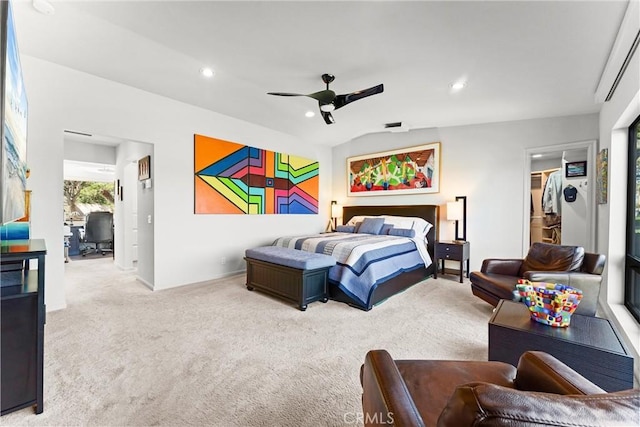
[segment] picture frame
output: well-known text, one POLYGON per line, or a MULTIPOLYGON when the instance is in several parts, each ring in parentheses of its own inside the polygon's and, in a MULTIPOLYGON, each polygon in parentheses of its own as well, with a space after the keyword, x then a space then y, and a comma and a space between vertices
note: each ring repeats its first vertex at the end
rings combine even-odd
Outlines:
POLYGON ((143 181, 151 178, 151 170, 150 155, 148 155, 138 160, 138 179, 139 181, 143 181))
POLYGON ((428 144, 351 157, 347 158, 347 196, 370 196, 438 193, 440 185, 440 169, 441 161, 440 142, 433 142, 428 144))
POLYGON ((0 139, 0 225, 15 221, 26 216, 25 195, 28 169, 27 162, 27 140, 29 108, 18 47, 17 33, 14 19, 12 2, 0 2, 0 71, 0 139))
POLYGON ((598 204, 606 204, 608 199, 608 148, 603 148, 605 149, 601 149, 597 156, 596 163, 596 198, 598 204))
POLYGON ((576 161, 574 162, 567 162, 565 166, 565 177, 568 178, 578 177, 582 177, 587 175, 587 161, 576 161))

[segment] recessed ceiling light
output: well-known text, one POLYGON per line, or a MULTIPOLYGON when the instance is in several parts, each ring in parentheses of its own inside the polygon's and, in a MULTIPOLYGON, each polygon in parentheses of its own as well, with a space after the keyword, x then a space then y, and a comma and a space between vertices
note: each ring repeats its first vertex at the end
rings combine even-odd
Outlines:
POLYGON ((54 7, 49 1, 45 0, 33 0, 32 2, 32 6, 39 12, 47 15, 51 15, 55 14, 55 9, 54 7))
POLYGON ((205 67, 200 69, 200 73, 205 77, 210 78, 214 76, 214 70, 208 67, 205 67))
POLYGON ((465 86, 466 88, 466 82, 462 81, 458 81, 451 84, 450 83, 450 87, 454 92, 462 90, 465 86))
POLYGON ((310 118, 315 116, 315 112, 311 111, 307 111, 305 114, 306 117, 310 118))
POLYGON ((532 158, 540 158, 544 155, 540 154, 534 154, 533 153, 532 158))

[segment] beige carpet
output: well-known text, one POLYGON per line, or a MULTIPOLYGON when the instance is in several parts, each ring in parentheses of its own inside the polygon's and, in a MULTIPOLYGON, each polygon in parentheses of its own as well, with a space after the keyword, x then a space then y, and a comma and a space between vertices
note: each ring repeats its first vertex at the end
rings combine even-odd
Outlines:
POLYGON ((469 359, 487 360, 487 322, 492 310, 489 305, 472 296, 468 283, 461 284, 453 277, 427 280, 365 312, 334 301, 311 303, 306 312, 259 292, 245 290, 243 275, 204 284, 154 292, 137 282, 133 274, 117 271, 110 258, 68 263, 66 267, 67 309, 49 313, 45 330, 44 413, 36 416, 30 408, 0 417, 1 425, 80 425, 139 426, 162 425, 235 426, 331 426, 361 425, 353 421, 361 410, 360 399, 359 368, 368 349, 385 348, 396 358, 469 359))

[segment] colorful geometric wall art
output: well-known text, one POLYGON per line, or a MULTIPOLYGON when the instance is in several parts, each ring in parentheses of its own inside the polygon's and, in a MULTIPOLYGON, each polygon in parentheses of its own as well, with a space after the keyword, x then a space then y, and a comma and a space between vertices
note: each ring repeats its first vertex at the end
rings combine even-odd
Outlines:
POLYGON ((318 162, 300 157, 247 146, 232 142, 194 134, 194 184, 195 200, 194 213, 199 214, 318 214, 319 168, 318 162))

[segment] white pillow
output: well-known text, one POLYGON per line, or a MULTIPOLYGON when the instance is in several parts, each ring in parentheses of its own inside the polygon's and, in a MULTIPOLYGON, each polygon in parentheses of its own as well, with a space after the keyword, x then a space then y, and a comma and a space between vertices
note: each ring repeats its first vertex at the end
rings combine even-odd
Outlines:
POLYGON ((351 225, 356 226, 354 225, 358 222, 362 222, 365 218, 372 217, 373 219, 373 216, 364 216, 360 215, 362 216, 355 216, 350 219, 345 225, 351 225))
POLYGON ((433 226, 432 224, 422 218, 418 217, 409 217, 391 216, 383 215, 385 218, 385 223, 394 225, 394 228, 400 228, 411 229, 415 230, 416 237, 420 238, 424 238, 433 226))
MULTIPOLYGON (((392 224, 395 228, 411 229, 415 230, 417 238, 424 238, 433 226, 432 224, 420 217, 409 217, 385 215, 380 216, 385 218, 384 224, 392 224)), ((376 218, 377 216, 358 215, 351 218, 345 225, 356 225, 356 223, 361 222, 366 218, 376 218)))

